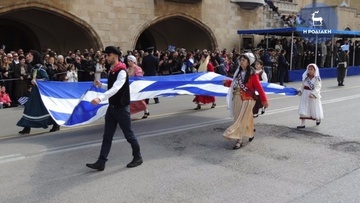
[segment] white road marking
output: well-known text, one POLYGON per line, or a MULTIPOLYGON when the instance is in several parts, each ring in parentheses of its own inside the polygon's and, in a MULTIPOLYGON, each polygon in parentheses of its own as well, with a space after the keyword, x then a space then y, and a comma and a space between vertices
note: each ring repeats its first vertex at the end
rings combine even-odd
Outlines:
POLYGON ((10 162, 21 160, 26 158, 26 157, 20 154, 12 154, 10 155, 0 156, 0 164, 10 162))
MULTIPOLYGON (((10 162, 17 161, 42 155, 46 155, 67 152, 90 147, 97 147, 101 145, 102 140, 94 140, 96 141, 86 142, 58 147, 41 150, 37 152, 28 155, 16 154, 12 154, 8 155, 0 156, 0 164, 10 162)), ((200 123, 192 124, 170 128, 151 131, 141 133, 137 133, 138 139, 152 137, 189 130, 221 123, 229 122, 233 118, 224 118, 200 123)), ((353 95, 349 96, 333 99, 322 101, 323 104, 328 104, 340 102, 352 99, 356 99, 360 98, 360 95, 353 95)), ((298 109, 298 106, 292 106, 288 107, 266 111, 266 114, 262 115, 264 116, 291 111, 298 109)), ((117 143, 126 141, 126 139, 117 137, 113 139, 113 143, 117 143)))

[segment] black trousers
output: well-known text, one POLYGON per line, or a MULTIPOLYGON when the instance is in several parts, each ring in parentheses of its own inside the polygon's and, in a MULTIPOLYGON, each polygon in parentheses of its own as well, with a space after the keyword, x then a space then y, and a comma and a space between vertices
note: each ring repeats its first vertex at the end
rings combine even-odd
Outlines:
POLYGON ((337 80, 339 84, 343 84, 345 78, 346 72, 346 68, 343 64, 339 64, 337 70, 337 80))
MULTIPOLYGON (((155 103, 159 103, 159 98, 157 97, 154 98, 155 103)), ((149 99, 145 99, 146 104, 149 104, 149 99)))
POLYGON ((111 148, 113 137, 116 131, 118 125, 119 125, 127 141, 131 145, 132 149, 132 155, 136 158, 141 158, 140 147, 136 137, 133 132, 131 125, 131 120, 129 106, 127 106, 120 108, 114 107, 113 105, 109 105, 105 117, 105 127, 104 131, 102 144, 99 158, 98 158, 100 162, 105 163, 109 154, 111 148))

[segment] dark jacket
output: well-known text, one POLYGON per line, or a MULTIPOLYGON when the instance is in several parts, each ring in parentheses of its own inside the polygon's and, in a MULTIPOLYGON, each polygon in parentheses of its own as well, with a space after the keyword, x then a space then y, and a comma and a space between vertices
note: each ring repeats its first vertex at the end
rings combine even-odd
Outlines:
POLYGON ((144 76, 153 76, 157 75, 157 73, 159 69, 159 59, 153 55, 151 53, 143 58, 141 68, 142 68, 144 72, 144 76))
POLYGON ((286 59, 283 55, 280 55, 278 59, 279 63, 278 69, 281 70, 287 70, 289 65, 289 64, 286 59))

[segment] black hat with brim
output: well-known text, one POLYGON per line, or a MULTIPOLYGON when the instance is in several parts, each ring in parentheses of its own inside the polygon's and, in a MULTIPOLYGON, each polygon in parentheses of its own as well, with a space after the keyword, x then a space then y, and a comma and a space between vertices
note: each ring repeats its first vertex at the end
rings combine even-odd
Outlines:
POLYGON ((104 53, 109 53, 107 54, 111 53, 115 54, 119 56, 121 56, 121 53, 119 49, 114 46, 107 46, 104 51, 101 52, 104 53))
POLYGON ((149 47, 145 49, 147 50, 145 51, 150 52, 154 50, 154 47, 149 47))

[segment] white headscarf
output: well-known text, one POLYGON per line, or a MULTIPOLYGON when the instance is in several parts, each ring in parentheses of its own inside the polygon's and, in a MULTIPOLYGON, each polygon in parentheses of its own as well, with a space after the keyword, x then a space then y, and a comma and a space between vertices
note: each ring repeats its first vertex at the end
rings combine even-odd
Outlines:
POLYGON ((310 63, 307 67, 305 72, 303 73, 302 77, 302 81, 304 81, 308 76, 308 70, 310 66, 314 67, 315 68, 315 72, 314 76, 319 78, 320 80, 320 75, 318 66, 316 64, 312 63, 310 63))
POLYGON ((128 60, 134 62, 136 64, 137 64, 137 60, 135 56, 131 55, 130 54, 127 58, 128 60))

